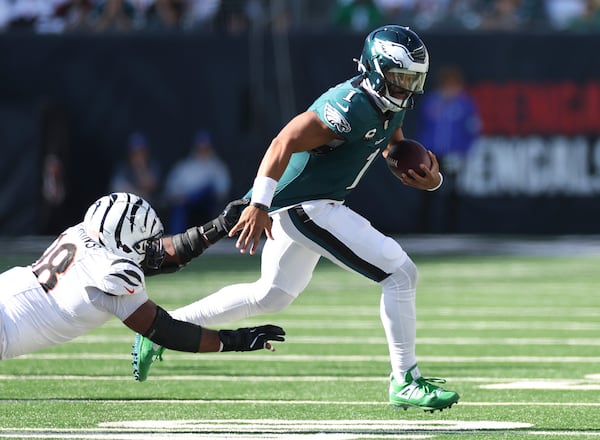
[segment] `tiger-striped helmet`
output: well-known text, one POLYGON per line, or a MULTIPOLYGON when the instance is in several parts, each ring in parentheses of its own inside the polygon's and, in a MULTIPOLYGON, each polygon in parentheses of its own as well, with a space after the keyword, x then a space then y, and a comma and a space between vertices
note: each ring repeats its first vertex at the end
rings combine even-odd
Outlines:
POLYGON ((84 218, 84 226, 88 235, 115 254, 135 262, 143 268, 158 269, 164 257, 164 251, 161 238, 164 232, 163 226, 157 214, 147 201, 135 194, 119 192, 110 194, 100 198, 89 207, 84 218))

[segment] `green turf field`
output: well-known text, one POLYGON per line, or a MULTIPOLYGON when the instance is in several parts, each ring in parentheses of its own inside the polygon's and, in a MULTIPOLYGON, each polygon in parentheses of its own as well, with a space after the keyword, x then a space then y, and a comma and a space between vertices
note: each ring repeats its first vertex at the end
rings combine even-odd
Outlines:
MULTIPOLYGON (((447 378, 446 387, 460 392, 461 401, 450 410, 433 414, 415 410, 393 410, 387 403, 388 357, 378 310, 379 286, 322 261, 308 289, 284 313, 254 318, 231 326, 272 322, 287 329, 287 342, 278 345, 276 353, 186 354, 167 351, 164 362, 154 365, 147 382, 139 383, 132 379, 129 353, 134 335, 115 319, 86 336, 63 346, 0 363, 0 438, 87 439, 316 439, 339 440, 372 439, 526 439, 530 438, 571 439, 600 438, 600 257, 427 257, 414 257, 421 271, 418 298, 418 354, 421 371, 426 376, 447 378)), ((254 280, 258 272, 258 256, 224 256, 208 254, 177 274, 148 279, 150 296, 168 309, 183 305, 228 284, 254 280)), ((4 261, 3 270, 18 260, 4 261)))

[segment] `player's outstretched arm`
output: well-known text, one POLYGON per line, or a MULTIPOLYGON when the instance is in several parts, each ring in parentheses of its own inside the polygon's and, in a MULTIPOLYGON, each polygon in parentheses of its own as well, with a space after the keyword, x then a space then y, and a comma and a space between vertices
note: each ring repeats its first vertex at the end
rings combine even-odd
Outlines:
POLYGON ((284 341, 285 331, 280 327, 273 325, 267 325, 245 328, 240 328, 236 330, 212 330, 203 328, 194 324, 174 319, 163 309, 150 300, 143 304, 130 316, 124 322, 129 328, 163 347, 174 350, 188 352, 252 351, 262 349, 274 350, 271 341, 284 341))
POLYGON ((229 234, 231 237, 239 232, 236 246, 243 254, 248 250, 251 255, 256 253, 263 231, 268 239, 272 239, 271 226, 271 221, 268 214, 277 184, 289 163, 292 154, 313 149, 327 144, 335 139, 342 139, 317 117, 319 116, 313 111, 306 111, 296 116, 288 122, 271 142, 262 159, 253 185, 251 207, 243 212, 239 220, 232 228, 229 234))
POLYGON ((162 241, 165 252, 165 257, 160 268, 156 270, 151 270, 145 269, 145 275, 149 276, 161 273, 171 273, 178 270, 194 258, 200 255, 211 246, 226 236, 231 229, 238 221, 243 210, 248 206, 249 200, 245 199, 240 199, 230 202, 219 216, 200 227, 192 227, 182 233, 171 236, 163 237, 162 241))

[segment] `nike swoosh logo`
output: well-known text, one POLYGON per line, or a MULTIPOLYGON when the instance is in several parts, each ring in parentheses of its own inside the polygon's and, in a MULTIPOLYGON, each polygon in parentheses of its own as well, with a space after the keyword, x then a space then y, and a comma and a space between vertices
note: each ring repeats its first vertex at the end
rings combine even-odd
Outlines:
POLYGON ((348 112, 349 108, 348 106, 344 106, 339 103, 336 103, 339 108, 345 112, 348 112))
POLYGON ((375 141, 375 145, 377 145, 384 141, 385 139, 386 138, 382 138, 380 139, 375 141))
POLYGON ((125 289, 129 294, 133 294, 135 290, 133 289, 131 289, 127 287, 125 287, 125 289))

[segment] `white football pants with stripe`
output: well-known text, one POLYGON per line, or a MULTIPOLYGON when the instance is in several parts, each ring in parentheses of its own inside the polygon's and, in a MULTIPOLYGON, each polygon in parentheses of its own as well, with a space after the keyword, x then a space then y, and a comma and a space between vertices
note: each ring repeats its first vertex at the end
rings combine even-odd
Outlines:
POLYGON ((307 287, 319 258, 323 256, 343 268, 367 277, 381 285, 380 315, 386 334, 394 376, 402 382, 403 373, 415 364, 416 314, 415 306, 417 277, 417 268, 399 244, 377 230, 364 218, 340 202, 324 200, 310 202, 272 214, 273 222, 272 232, 274 240, 267 239, 261 255, 261 278, 255 282, 230 285, 194 303, 171 312, 172 317, 207 327, 213 327, 252 316, 280 311, 288 306, 307 287))

